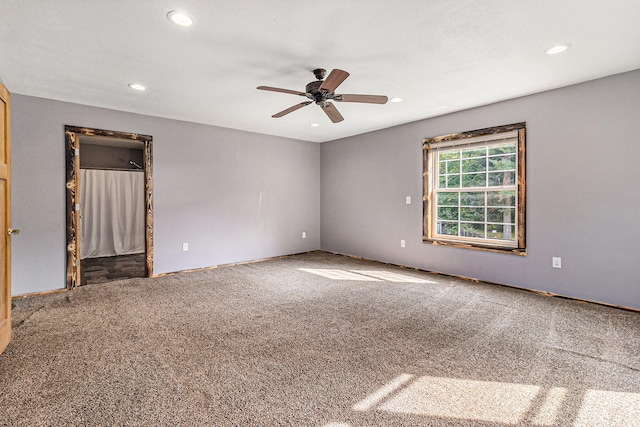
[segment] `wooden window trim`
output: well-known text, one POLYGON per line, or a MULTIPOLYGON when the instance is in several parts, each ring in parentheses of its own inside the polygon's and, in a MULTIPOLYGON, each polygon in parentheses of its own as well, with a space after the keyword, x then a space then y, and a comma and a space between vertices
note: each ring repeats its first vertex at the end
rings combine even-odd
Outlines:
POLYGON ((423 139, 423 242, 441 246, 447 246, 502 253, 507 253, 525 256, 526 252, 526 121, 507 125, 498 126, 427 138, 423 139), (443 143, 458 142, 462 145, 469 139, 510 132, 517 131, 517 202, 516 206, 517 216, 517 239, 515 248, 496 245, 491 245, 481 242, 470 242, 448 241, 439 237, 434 239, 431 235, 432 207, 433 199, 432 183, 433 174, 430 173, 429 160, 431 149, 443 143))

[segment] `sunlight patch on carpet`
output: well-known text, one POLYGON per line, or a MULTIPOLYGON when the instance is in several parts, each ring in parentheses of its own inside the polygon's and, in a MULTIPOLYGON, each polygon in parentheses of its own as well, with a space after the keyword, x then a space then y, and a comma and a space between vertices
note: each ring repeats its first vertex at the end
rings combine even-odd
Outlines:
POLYGON ((437 417, 473 420, 510 424, 517 424, 529 408, 541 387, 536 386, 496 382, 476 381, 448 378, 424 376, 417 378, 401 390, 397 391, 398 387, 393 388, 389 384, 398 383, 405 383, 413 377, 407 374, 403 374, 354 406, 354 410, 365 410, 373 408, 388 412, 437 417))
POLYGON ((423 283, 438 284, 436 282, 414 277, 393 272, 385 271, 372 271, 350 270, 353 272, 381 279, 381 280, 400 283, 423 283))
POLYGON ((640 394, 636 393, 606 391, 589 389, 585 393, 584 398, 576 421, 573 427, 623 427, 640 426, 640 394))
POLYGON ((556 387, 552 387, 546 394, 545 400, 537 414, 533 425, 540 426, 552 426, 556 424, 558 413, 567 394, 568 390, 566 388, 556 387))
POLYGON ((391 412, 440 417, 465 419, 510 424, 517 424, 526 412, 539 391, 540 387, 536 386, 507 383, 465 380, 459 379, 423 376, 417 379, 396 395, 380 405, 378 409, 391 412))
POLYGON ((353 409, 357 411, 368 411, 387 397, 403 386, 414 378, 414 376, 409 374, 402 374, 391 381, 363 400, 354 405, 353 409))
POLYGON ((364 281, 378 282, 385 281, 399 283, 415 283, 424 284, 428 283, 433 284, 437 284, 437 282, 430 281, 423 279, 388 271, 378 270, 373 271, 369 270, 365 271, 361 270, 350 270, 350 271, 338 269, 320 269, 298 268, 300 270, 334 280, 341 280, 364 281))
MULTIPOLYGON (((539 386, 533 385, 427 376, 418 377, 408 374, 401 374, 353 406, 353 410, 363 412, 372 410, 429 417, 469 420, 496 423, 503 425, 517 425, 527 419, 535 426, 550 426, 557 425, 570 390, 562 387, 553 387, 547 390, 539 386)), ((578 415, 572 423, 571 427, 623 427, 640 426, 640 393, 620 392, 586 389, 578 415)))
POLYGON ((375 278, 354 273, 345 270, 335 269, 315 269, 299 268, 299 270, 318 275, 329 279, 336 280, 364 281, 380 282, 382 280, 375 278))

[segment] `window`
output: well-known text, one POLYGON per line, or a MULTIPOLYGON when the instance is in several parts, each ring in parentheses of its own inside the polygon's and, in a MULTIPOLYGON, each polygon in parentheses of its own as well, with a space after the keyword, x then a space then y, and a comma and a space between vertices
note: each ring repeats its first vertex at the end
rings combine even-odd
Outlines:
POLYGON ((525 123, 508 125, 425 139, 423 147, 424 157, 424 219, 423 240, 431 243, 500 251, 507 251, 526 256, 525 234, 525 123))

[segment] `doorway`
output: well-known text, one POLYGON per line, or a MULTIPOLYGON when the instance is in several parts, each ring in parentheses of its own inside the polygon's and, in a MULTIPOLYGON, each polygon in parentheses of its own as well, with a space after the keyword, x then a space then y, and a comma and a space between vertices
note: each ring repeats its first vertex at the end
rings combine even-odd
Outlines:
POLYGON ((65 126, 66 159, 67 177, 66 183, 67 205, 67 289, 73 289, 83 284, 101 282, 130 277, 153 277, 153 192, 152 169, 152 136, 71 126, 65 126), (99 234, 108 229, 109 238, 102 241, 99 234), (125 222, 112 220, 111 216, 124 218, 125 222), (112 200, 111 195, 117 193, 119 200, 112 200), (83 234, 84 223, 89 227, 83 234), (98 228, 95 217, 101 221, 98 228))

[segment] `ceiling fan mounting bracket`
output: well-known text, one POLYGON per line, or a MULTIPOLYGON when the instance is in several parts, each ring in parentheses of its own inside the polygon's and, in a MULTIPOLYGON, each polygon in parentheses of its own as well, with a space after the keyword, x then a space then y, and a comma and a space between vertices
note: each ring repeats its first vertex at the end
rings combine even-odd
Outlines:
POLYGON ((313 70, 314 76, 315 74, 316 79, 321 80, 325 79, 326 71, 327 70, 320 68, 317 69, 313 70))

